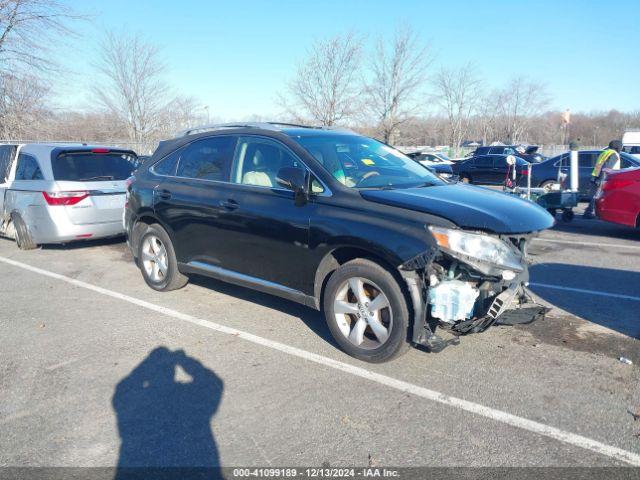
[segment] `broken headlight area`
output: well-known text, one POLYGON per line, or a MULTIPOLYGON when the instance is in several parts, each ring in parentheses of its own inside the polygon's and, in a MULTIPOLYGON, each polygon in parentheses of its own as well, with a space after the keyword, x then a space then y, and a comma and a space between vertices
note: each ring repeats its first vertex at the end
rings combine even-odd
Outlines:
POLYGON ((419 261, 413 259, 402 266, 403 270, 415 270, 421 288, 420 305, 417 312, 413 335, 413 342, 430 346, 430 339, 438 338, 433 334, 437 327, 444 328, 457 335, 484 331, 494 323, 510 324, 531 322, 544 315, 547 309, 534 304, 526 292, 525 286, 529 280, 526 257, 526 245, 530 235, 501 237, 487 234, 432 227, 431 231, 439 246, 419 261), (518 315, 509 315, 504 312, 516 310, 518 315), (419 269, 407 268, 421 265, 419 269))

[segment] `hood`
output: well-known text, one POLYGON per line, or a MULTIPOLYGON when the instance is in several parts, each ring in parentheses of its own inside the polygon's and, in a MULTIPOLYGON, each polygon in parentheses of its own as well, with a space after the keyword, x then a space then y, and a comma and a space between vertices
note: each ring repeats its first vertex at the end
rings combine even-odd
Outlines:
POLYGON ((546 210, 532 202, 489 189, 457 183, 437 186, 405 189, 381 190, 361 190, 361 194, 364 199, 374 202, 413 210, 446 218, 462 228, 483 230, 500 234, 525 233, 547 229, 554 225, 554 219, 546 210))

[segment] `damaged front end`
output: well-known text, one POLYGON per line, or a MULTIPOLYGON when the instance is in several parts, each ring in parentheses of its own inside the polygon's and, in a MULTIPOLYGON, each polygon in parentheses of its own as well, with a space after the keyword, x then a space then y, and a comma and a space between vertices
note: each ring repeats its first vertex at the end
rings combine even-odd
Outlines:
POLYGON ((548 309, 532 302, 526 291, 528 272, 526 248, 529 240, 535 234, 497 235, 436 227, 428 227, 435 241, 434 247, 429 251, 401 265, 400 269, 408 285, 414 307, 415 318, 412 335, 413 343, 439 349, 443 348, 441 339, 435 335, 437 327, 447 329, 455 335, 482 332, 495 323, 505 324, 528 323, 544 316, 548 309))

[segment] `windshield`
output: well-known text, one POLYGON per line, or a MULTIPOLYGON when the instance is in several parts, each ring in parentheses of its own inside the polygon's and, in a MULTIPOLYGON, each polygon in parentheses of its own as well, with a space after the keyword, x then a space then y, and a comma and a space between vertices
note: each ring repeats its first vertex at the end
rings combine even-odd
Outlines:
POLYGON ((414 161, 395 149, 373 139, 356 135, 321 135, 317 136, 302 136, 293 138, 321 163, 337 180, 346 186, 354 188, 404 188, 420 186, 442 185, 443 181, 425 167, 414 161))
POLYGON ((450 157, 443 153, 436 153, 435 155, 441 159, 441 160, 448 161, 450 160, 450 157))
POLYGON ((137 158, 134 154, 120 152, 102 153, 96 153, 90 151, 72 152, 62 153, 52 160, 52 169, 55 180, 64 181, 105 181, 114 180, 118 181, 125 180, 130 177, 137 164, 137 158))

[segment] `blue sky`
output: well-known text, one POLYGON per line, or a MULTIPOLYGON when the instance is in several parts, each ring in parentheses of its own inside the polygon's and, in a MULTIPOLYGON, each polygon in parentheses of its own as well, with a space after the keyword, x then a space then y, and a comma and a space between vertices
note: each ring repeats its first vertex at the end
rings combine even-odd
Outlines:
POLYGON ((638 31, 640 1, 553 1, 549 0, 529 1, 437 1, 405 0, 385 1, 339 0, 300 1, 294 0, 264 1, 146 0, 70 0, 69 4, 79 12, 91 14, 91 20, 78 25, 79 36, 69 40, 59 52, 62 63, 73 59, 73 72, 56 82, 60 106, 79 106, 91 104, 90 87, 92 79, 82 75, 83 66, 92 64, 97 43, 106 29, 136 32, 148 41, 158 45, 169 68, 167 78, 180 93, 194 96, 210 108, 211 116, 227 120, 238 119, 254 114, 272 117, 279 111, 275 95, 284 88, 312 40, 350 31, 360 32, 370 45, 380 34, 390 39, 397 25, 410 25, 431 48, 435 57, 434 70, 440 66, 455 67, 472 61, 489 86, 500 86, 516 75, 524 75, 547 84, 554 108, 587 111, 615 108, 628 111, 640 109, 640 37, 638 31))

